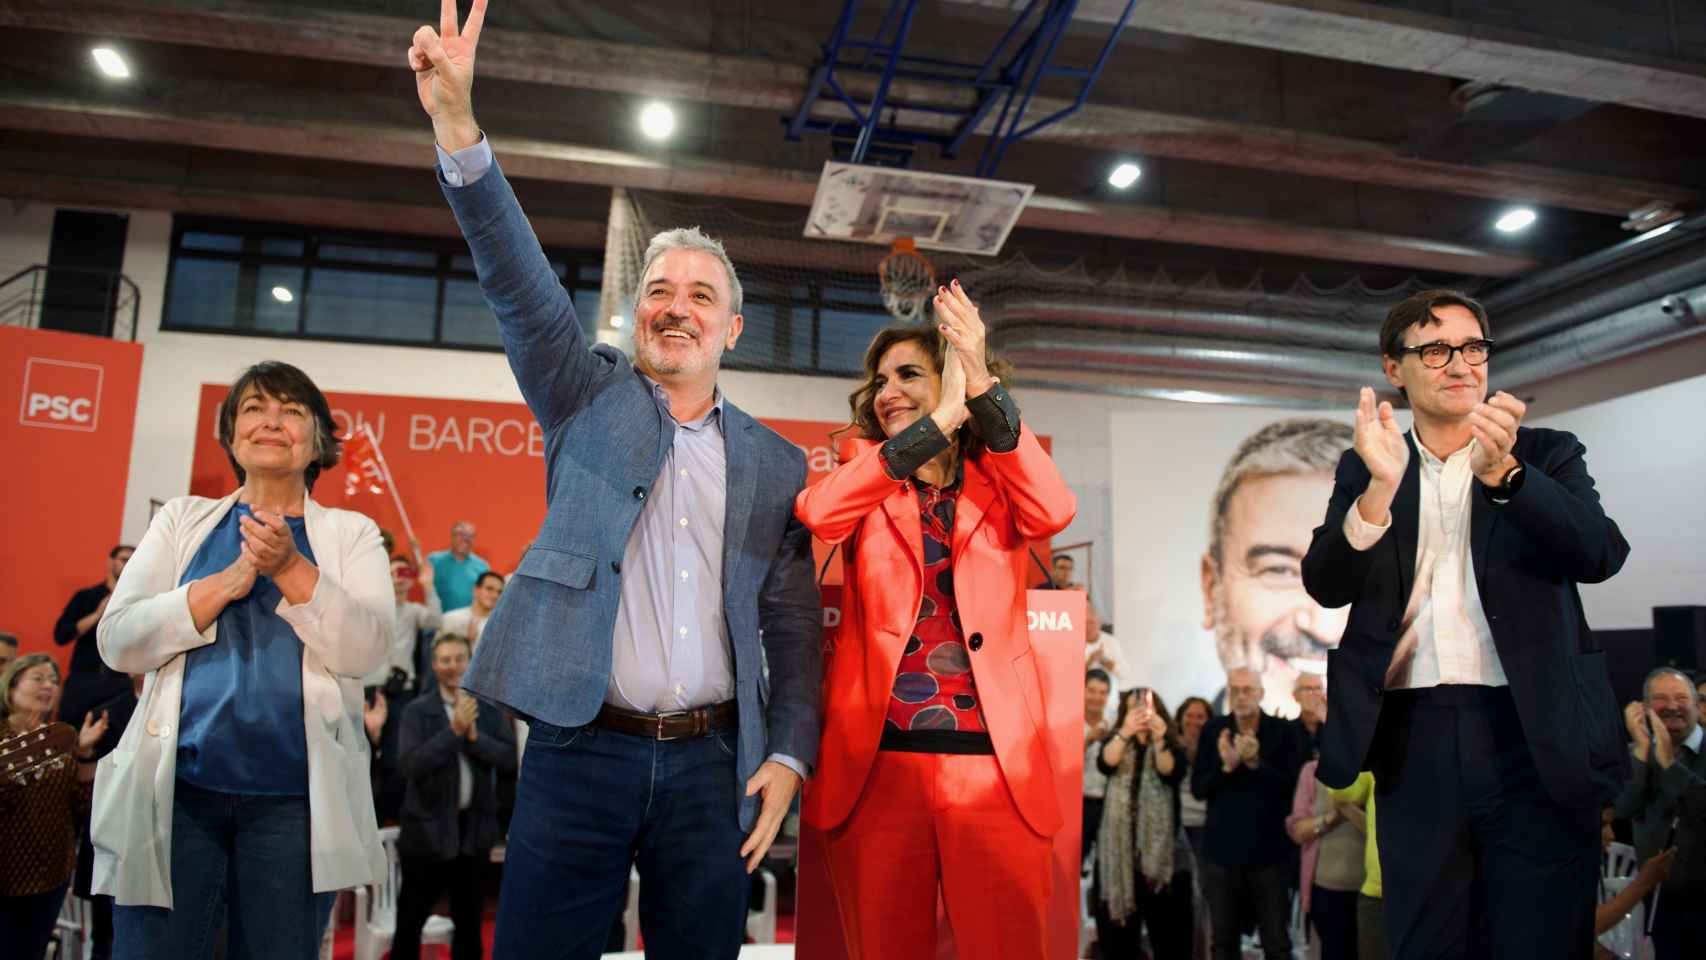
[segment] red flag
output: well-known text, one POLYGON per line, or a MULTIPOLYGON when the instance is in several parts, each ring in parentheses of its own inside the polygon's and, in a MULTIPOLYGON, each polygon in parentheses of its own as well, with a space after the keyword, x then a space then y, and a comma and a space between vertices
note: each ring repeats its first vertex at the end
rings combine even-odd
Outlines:
POLYGON ((383 495, 389 492, 386 472, 380 459, 375 442, 367 430, 359 430, 342 442, 342 461, 347 468, 346 483, 346 496, 352 496, 363 490, 376 495, 383 495))

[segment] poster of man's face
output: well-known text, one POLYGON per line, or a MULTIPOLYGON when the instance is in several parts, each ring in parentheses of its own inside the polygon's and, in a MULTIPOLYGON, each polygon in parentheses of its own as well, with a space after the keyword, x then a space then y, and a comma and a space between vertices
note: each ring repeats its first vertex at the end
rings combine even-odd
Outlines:
POLYGON ((1269 424, 1242 441, 1223 472, 1211 506, 1210 542, 1199 563, 1205 628, 1211 631, 1223 669, 1249 668, 1259 672, 1265 692, 1262 707, 1268 712, 1295 717, 1298 708, 1291 694, 1299 673, 1325 674, 1327 652, 1337 646, 1345 626, 1347 609, 1325 610, 1309 598, 1302 585, 1301 562, 1331 495, 1333 471, 1343 451, 1351 446, 1354 432, 1344 423, 1315 419, 1292 419, 1269 424))

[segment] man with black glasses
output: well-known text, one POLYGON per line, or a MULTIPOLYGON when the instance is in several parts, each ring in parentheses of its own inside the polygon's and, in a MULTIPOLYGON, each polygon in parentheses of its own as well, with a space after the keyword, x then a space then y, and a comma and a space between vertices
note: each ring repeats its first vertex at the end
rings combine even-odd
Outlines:
POLYGON ((1605 666, 1582 613, 1576 584, 1602 582, 1620 570, 1630 547, 1601 507, 1580 441, 1567 432, 1521 427, 1525 404, 1505 392, 1488 396, 1489 322, 1482 305, 1460 294, 1435 289, 1416 294, 1390 310, 1381 332, 1384 374, 1413 409, 1413 428, 1402 431, 1389 404, 1364 387, 1357 410, 1355 444, 1338 465, 1330 504, 1302 565, 1305 588, 1325 607, 1351 606, 1347 628, 1328 669, 1329 713, 1321 734, 1320 780, 1346 788, 1364 768, 1375 774, 1387 936, 1393 958, 1486 956, 1585 957, 1593 938, 1600 810, 1631 773, 1605 666))

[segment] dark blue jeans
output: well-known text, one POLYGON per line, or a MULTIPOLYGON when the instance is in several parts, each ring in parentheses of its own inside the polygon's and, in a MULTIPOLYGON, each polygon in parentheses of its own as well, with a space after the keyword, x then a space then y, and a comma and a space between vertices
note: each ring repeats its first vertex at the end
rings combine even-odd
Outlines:
POLYGON ((114 910, 114 957, 118 960, 199 960, 215 956, 215 941, 224 923, 227 960, 314 960, 335 893, 314 894, 310 870, 308 802, 306 798, 230 794, 206 790, 179 780, 175 787, 171 847, 172 909, 120 904, 114 910))
POLYGON ((735 770, 734 730, 674 741, 654 741, 594 727, 564 728, 536 721, 530 728, 507 849, 494 942, 494 960, 525 958, 597 958, 620 909, 631 864, 640 873, 640 926, 648 958, 735 958, 742 942, 748 899, 748 879, 739 850, 745 838, 737 820, 737 802, 742 792, 735 770))

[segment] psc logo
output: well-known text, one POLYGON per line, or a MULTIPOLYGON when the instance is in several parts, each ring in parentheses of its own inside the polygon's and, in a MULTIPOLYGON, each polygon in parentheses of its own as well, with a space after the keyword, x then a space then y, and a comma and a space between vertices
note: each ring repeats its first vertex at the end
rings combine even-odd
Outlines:
POLYGON ((98 429, 100 401, 104 371, 100 365, 44 358, 29 358, 26 362, 20 406, 20 423, 26 426, 94 433, 98 429))

